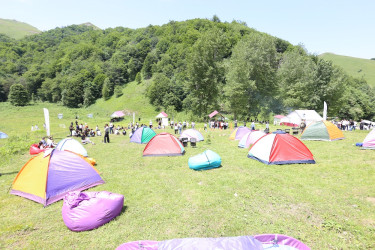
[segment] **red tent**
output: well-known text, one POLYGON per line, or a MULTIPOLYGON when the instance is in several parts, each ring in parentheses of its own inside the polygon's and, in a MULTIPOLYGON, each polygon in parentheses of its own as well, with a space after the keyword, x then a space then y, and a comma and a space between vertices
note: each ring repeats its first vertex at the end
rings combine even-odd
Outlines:
POLYGON ((287 134, 267 134, 259 139, 249 150, 248 157, 269 165, 296 164, 305 163, 312 164, 316 164, 312 154, 308 148, 297 138, 291 135, 287 134))
POLYGON ((179 156, 184 154, 185 150, 183 146, 179 140, 174 136, 171 134, 164 132, 153 137, 147 144, 143 152, 143 156, 179 156))

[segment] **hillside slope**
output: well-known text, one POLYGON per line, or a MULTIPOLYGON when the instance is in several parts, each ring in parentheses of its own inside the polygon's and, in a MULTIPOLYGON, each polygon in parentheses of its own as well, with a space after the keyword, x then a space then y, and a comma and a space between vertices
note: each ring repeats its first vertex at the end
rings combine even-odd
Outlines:
POLYGON ((338 55, 330 53, 325 53, 318 56, 326 60, 332 61, 336 65, 341 67, 350 75, 357 78, 364 78, 370 86, 375 87, 375 60, 364 59, 346 56, 338 55))
POLYGON ((41 33, 38 29, 26 23, 20 22, 15 20, 1 19, 0 17, 0 33, 6 34, 7 35, 15 39, 20 39, 26 36, 41 33))

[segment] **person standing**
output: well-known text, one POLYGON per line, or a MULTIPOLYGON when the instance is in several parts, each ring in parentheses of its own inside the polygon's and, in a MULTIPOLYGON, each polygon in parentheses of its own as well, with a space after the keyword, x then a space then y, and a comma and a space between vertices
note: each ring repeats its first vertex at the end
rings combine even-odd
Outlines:
MULTIPOLYGON (((109 130, 111 134, 115 133, 113 131, 113 124, 111 121, 109 125, 109 130)), ((108 124, 107 123, 107 125, 108 125, 108 124)))
POLYGON ((74 129, 73 122, 71 122, 70 127, 69 125, 70 136, 72 136, 72 132, 74 129))
POLYGON ((178 131, 178 125, 176 122, 174 125, 174 131, 176 135, 178 131))
POLYGON ((104 139, 104 143, 110 143, 109 137, 110 129, 107 123, 104 128, 105 132, 104 139))
POLYGON ((251 130, 255 130, 255 123, 256 122, 252 121, 251 126, 251 130))

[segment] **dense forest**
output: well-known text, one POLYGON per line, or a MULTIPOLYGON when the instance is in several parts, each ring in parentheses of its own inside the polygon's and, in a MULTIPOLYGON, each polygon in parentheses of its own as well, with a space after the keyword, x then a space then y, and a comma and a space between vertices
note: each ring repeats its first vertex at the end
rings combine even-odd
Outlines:
POLYGON ((255 30, 240 21, 221 22, 215 15, 212 20, 197 19, 180 22, 172 21, 165 25, 134 29, 120 27, 103 30, 97 30, 85 25, 75 25, 51 30, 19 40, 15 40, 0 34, 0 101, 9 101, 15 105, 27 105, 18 98, 36 101, 59 102, 71 108, 89 106, 99 98, 109 99, 113 95, 121 95, 122 87, 135 79, 140 84, 148 84, 146 93, 151 104, 160 109, 179 111, 191 111, 201 117, 206 116, 210 111, 217 109, 231 113, 237 118, 250 117, 264 117, 271 113, 279 113, 294 109, 308 109, 323 110, 323 100, 329 104, 329 116, 338 116, 342 118, 373 118, 375 114, 374 92, 363 79, 352 78, 331 63, 308 53, 302 46, 295 46, 286 41, 255 30))

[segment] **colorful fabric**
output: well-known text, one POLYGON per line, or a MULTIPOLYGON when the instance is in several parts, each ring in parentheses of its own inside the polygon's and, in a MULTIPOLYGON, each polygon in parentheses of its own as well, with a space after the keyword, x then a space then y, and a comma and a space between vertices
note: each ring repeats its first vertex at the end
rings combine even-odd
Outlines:
POLYGON ((320 140, 327 141, 340 140, 345 138, 341 130, 337 128, 338 127, 328 121, 317 121, 309 124, 305 129, 301 135, 301 140, 320 140))
POLYGON ((147 144, 143 152, 143 156, 180 156, 184 154, 185 150, 183 146, 179 140, 176 137, 171 134, 164 132, 153 137, 147 144))
POLYGON ((198 141, 202 141, 204 140, 203 136, 198 130, 192 129, 186 129, 188 130, 184 130, 180 136, 180 138, 188 138, 189 141, 191 138, 195 138, 198 143, 198 141))
POLYGON ((104 183, 97 170, 82 157, 76 154, 66 151, 53 150, 49 154, 41 153, 29 160, 22 168, 13 182, 11 193, 17 195, 33 200, 46 206, 63 198, 64 195, 71 191, 79 191, 104 183))
POLYGON ((216 153, 210 150, 207 150, 202 153, 191 157, 190 157, 188 161, 189 168, 195 170, 206 170, 214 168, 217 168, 221 166, 221 157, 216 153))
POLYGON ((87 151, 82 144, 78 141, 72 138, 66 138, 62 140, 57 144, 56 149, 62 151, 68 151, 73 152, 82 156, 87 157, 88 155, 87 151))
POLYGON ((8 136, 6 133, 0 131, 0 139, 4 139, 9 137, 8 136))
POLYGON ((139 128, 134 132, 134 133, 130 139, 130 143, 131 142, 142 144, 145 144, 149 142, 156 134, 151 128, 144 126, 139 128))
POLYGON ((253 144, 259 139, 265 135, 267 134, 261 131, 251 131, 244 135, 239 142, 238 147, 243 148, 248 148, 253 144))
POLYGON ((258 140, 249 150, 248 157, 259 161, 266 164, 271 165, 294 164, 303 163, 316 164, 312 154, 308 148, 297 138, 291 135, 287 134, 267 134, 258 140))
POLYGON ((246 250, 253 249, 251 250, 270 249, 297 250, 310 250, 309 247, 300 241, 291 237, 285 235, 269 234, 263 235, 230 237, 208 238, 185 238, 162 241, 154 241, 144 240, 125 243, 117 247, 116 250, 169 250, 174 249, 187 250, 196 249, 194 250, 203 249, 207 250, 226 249, 246 250))
POLYGON ((375 129, 371 130, 370 132, 365 138, 362 145, 362 149, 375 149, 375 129))

